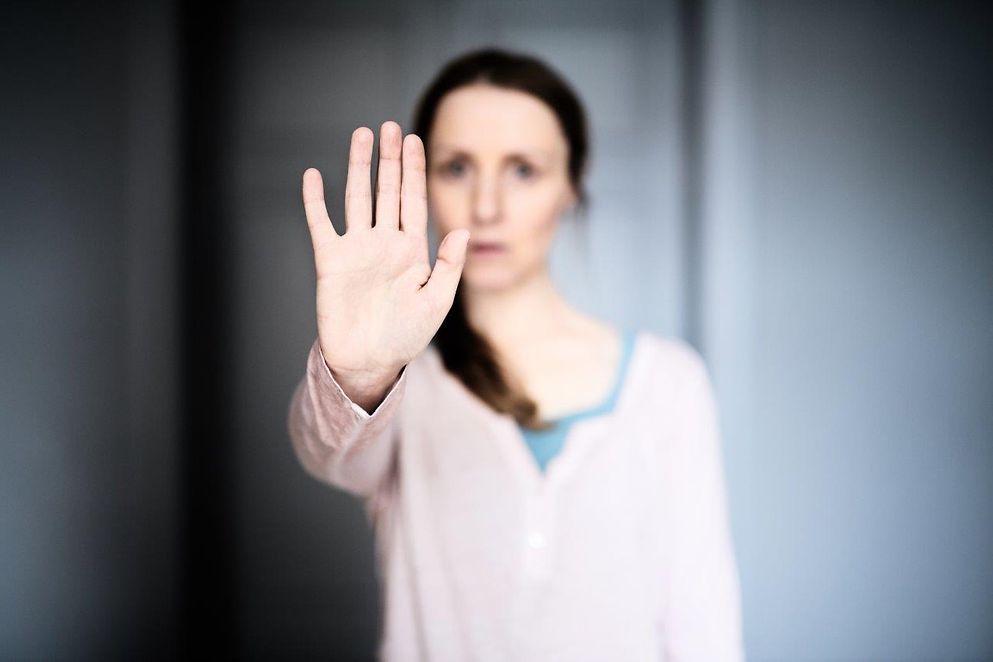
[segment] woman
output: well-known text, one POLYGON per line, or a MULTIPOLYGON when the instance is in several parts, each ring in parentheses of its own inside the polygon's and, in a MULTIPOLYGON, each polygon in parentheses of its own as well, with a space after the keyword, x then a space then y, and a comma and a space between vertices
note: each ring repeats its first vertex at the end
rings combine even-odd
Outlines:
POLYGON ((303 175, 303 197, 316 260, 318 334, 290 408, 288 426, 296 454, 310 475, 362 498, 375 532, 384 617, 379 655, 384 660, 742 660, 738 578, 726 510, 717 416, 707 372, 700 357, 683 342, 644 331, 619 330, 577 311, 557 292, 549 276, 548 255, 560 218, 586 201, 582 186, 587 146, 583 108, 569 86, 542 62, 527 56, 487 48, 449 62, 424 93, 416 114, 416 132, 404 136, 395 121, 382 124, 375 207, 369 186, 373 132, 362 126, 352 133, 345 197, 346 233, 338 236, 327 215, 320 173, 310 168, 303 175), (441 241, 433 270, 426 242, 429 206, 441 241))

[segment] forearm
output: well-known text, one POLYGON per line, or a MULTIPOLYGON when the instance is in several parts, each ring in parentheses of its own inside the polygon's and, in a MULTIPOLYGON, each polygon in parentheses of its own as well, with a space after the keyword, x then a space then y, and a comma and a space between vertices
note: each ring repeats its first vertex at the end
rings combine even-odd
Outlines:
POLYGON ((301 463, 310 474, 322 481, 361 496, 368 496, 380 484, 388 470, 395 440, 396 420, 406 382, 406 365, 390 384, 348 385, 354 396, 365 403, 356 402, 345 390, 327 366, 316 340, 308 356, 306 374, 293 394, 288 415, 288 429, 296 453, 301 463))

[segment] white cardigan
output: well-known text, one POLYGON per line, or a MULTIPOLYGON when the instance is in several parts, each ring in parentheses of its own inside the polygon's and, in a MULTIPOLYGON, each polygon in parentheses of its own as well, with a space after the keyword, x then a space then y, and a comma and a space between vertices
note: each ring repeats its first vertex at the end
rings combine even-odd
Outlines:
POLYGON ((639 330, 625 380, 613 411, 577 421, 570 429, 565 445, 542 474, 511 416, 498 414, 444 369, 439 351, 432 344, 407 365, 372 415, 347 398, 327 368, 317 340, 311 346, 305 374, 291 401, 288 422, 292 443, 303 467, 314 477, 362 499, 375 534, 383 616, 379 659, 385 661, 529 662, 743 660, 739 583, 728 518, 717 412, 707 371, 699 355, 682 341, 639 330))

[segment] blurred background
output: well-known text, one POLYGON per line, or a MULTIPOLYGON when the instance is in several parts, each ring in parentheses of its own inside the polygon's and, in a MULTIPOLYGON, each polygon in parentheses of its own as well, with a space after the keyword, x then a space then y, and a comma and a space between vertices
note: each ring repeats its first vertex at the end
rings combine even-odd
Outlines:
POLYGON ((570 80, 586 104, 592 128, 589 227, 564 226, 552 260, 556 281, 576 305, 607 320, 687 339, 705 355, 718 387, 733 534, 741 579, 747 653, 750 660, 993 660, 993 43, 988 3, 746 0, 286 2, 4 2, 0 19, 0 294, 0 659, 93 659, 203 657, 372 660, 380 624, 372 540, 359 502, 306 476, 294 457, 284 426, 287 407, 315 334, 312 255, 300 198, 300 175, 311 165, 323 171, 333 220, 343 230, 343 193, 349 133, 394 118, 409 132, 417 95, 446 60, 468 49, 492 44, 538 54, 570 80))

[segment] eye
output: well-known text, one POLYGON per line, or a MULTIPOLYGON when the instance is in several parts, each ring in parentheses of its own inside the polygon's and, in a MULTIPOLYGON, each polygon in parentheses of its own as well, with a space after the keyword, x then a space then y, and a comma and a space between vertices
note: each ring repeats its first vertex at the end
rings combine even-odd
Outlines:
POLYGON ((529 164, 522 162, 516 165, 514 172, 521 179, 531 179, 534 175, 534 168, 529 164))
POLYGON ((465 164, 461 161, 455 160, 444 164, 441 168, 443 174, 454 177, 460 177, 465 172, 465 164))

